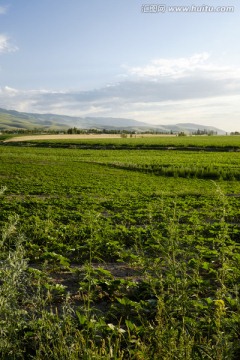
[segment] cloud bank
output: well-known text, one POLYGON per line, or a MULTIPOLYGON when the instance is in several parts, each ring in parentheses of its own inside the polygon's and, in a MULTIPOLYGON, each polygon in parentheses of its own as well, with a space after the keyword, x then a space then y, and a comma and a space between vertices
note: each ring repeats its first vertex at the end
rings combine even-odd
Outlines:
MULTIPOLYGON (((54 113, 82 116, 95 116, 126 117, 154 124, 168 124, 182 122, 192 122, 220 127, 228 131, 239 130, 240 106, 240 68, 227 67, 212 63, 208 53, 200 53, 187 58, 169 59, 154 59, 149 64, 133 67, 124 67, 124 80, 119 82, 107 85, 101 88, 88 91, 58 91, 38 90, 26 91, 5 87, 0 90, 0 106, 27 112, 54 113)), ((1 48, 1 36, 0 38, 0 50, 1 48)))

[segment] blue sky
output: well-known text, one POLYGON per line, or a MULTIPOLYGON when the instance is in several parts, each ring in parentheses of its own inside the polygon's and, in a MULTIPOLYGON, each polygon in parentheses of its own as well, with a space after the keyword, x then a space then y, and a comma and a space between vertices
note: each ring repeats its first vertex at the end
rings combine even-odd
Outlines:
POLYGON ((240 2, 235 0, 181 1, 169 0, 156 2, 136 0, 24 0, 0 0, 0 107, 28 112, 51 113, 84 116, 100 116, 129 118, 154 124, 171 124, 183 122, 190 122, 219 127, 227 131, 240 130, 240 2), (176 6, 185 7, 182 11, 174 11, 176 6), (229 6, 233 7, 231 11, 224 11, 229 6), (211 8, 202 8, 204 4, 211 8), (151 7, 152 3, 159 7, 151 7))

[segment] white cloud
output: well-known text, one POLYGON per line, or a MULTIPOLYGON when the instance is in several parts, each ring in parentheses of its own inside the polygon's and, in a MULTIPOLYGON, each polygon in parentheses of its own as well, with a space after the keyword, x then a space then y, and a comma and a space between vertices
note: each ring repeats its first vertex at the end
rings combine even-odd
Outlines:
POLYGON ((127 70, 129 75, 139 78, 143 78, 151 80, 157 81, 165 77, 169 79, 176 79, 197 76, 219 79, 225 78, 229 76, 232 77, 236 76, 240 77, 240 68, 236 69, 228 66, 220 66, 210 61, 210 54, 206 52, 202 52, 204 53, 195 54, 189 57, 172 59, 164 59, 162 58, 153 60, 148 64, 143 66, 133 67, 128 67, 124 66, 127 70))
POLYGON ((184 76, 184 74, 194 71, 202 67, 204 63, 209 57, 208 53, 205 52, 200 54, 195 54, 192 56, 187 58, 167 59, 163 58, 157 59, 152 60, 149 64, 143 66, 133 67, 128 69, 129 74, 134 75, 141 77, 156 78, 165 76, 170 77, 174 77, 184 76))
POLYGON ((13 96, 19 93, 20 92, 16 89, 12 88, 8 86, 5 86, 4 88, 0 90, 1 93, 4 93, 10 95, 10 96, 13 95, 13 96))
POLYGON ((6 14, 7 10, 8 10, 8 6, 0 6, 0 15, 6 14))
POLYGON ((2 34, 0 34, 0 53, 4 53, 17 51, 18 49, 15 45, 11 44, 9 39, 6 35, 2 34))

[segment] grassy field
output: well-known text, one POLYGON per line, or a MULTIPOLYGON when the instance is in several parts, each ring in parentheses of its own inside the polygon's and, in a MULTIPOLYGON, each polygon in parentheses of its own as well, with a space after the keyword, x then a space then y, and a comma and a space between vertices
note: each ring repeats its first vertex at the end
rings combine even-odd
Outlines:
POLYGON ((240 264, 240 182, 240 166, 239 137, 221 136, 197 137, 147 138, 29 141, 25 144, 1 144, 0 149, 0 177, 1 197, 0 227, 2 231, 0 269, 1 274, 0 293, 0 354, 3 359, 146 359, 152 360, 191 359, 237 360, 240 356, 240 300, 239 296, 240 264))

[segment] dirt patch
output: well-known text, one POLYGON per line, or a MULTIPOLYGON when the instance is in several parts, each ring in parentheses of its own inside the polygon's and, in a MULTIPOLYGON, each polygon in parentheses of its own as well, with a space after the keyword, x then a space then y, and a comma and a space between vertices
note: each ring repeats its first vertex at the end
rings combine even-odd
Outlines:
MULTIPOLYGON (((69 299, 73 308, 84 305, 84 298, 87 296, 86 289, 81 289, 80 283, 86 281, 86 270, 83 265, 71 264, 70 269, 62 270, 58 269, 58 270, 45 269, 49 283, 58 287, 52 290, 52 297, 51 301, 61 314, 62 310, 62 307, 64 303, 65 295, 68 294, 69 299), (62 291, 58 292, 60 288, 62 291)), ((140 283, 145 280, 145 275, 143 269, 139 267, 132 267, 126 263, 106 263, 102 264, 92 264, 92 272, 96 271, 99 269, 106 270, 110 273, 106 275, 106 279, 111 279, 113 281, 119 279, 119 280, 123 279, 131 282, 140 283)), ((113 300, 112 297, 117 296, 114 292, 114 289, 112 295, 110 289, 104 289, 104 280, 102 284, 95 285, 95 292, 94 307, 104 312, 108 311, 113 300)), ((30 264, 30 267, 41 270, 41 266, 38 264, 30 264)), ((106 287, 108 283, 108 280, 106 280, 106 287)), ((99 276, 95 273, 96 278, 99 276)))

